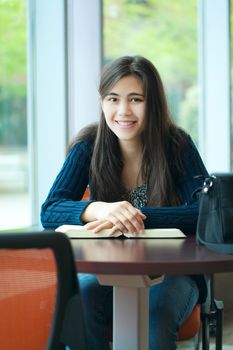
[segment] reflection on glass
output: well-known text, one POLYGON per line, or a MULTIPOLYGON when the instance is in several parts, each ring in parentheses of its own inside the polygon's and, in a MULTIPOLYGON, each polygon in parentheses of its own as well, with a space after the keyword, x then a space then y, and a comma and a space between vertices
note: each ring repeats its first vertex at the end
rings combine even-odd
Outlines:
POLYGON ((176 122, 191 134, 196 143, 198 142, 198 112, 197 103, 198 99, 197 78, 197 5, 196 0, 165 0, 103 0, 103 18, 104 26, 103 30, 104 56, 104 64, 122 55, 143 55, 152 61, 158 69, 165 84, 172 114, 176 122))
POLYGON ((24 226, 29 224, 28 178, 27 147, 27 123, 26 100, 26 4, 26 0, 11 0, 9 1, 0 1, 0 55, 1 59, 0 68, 0 210, 1 216, 0 225, 0 229, 24 226))

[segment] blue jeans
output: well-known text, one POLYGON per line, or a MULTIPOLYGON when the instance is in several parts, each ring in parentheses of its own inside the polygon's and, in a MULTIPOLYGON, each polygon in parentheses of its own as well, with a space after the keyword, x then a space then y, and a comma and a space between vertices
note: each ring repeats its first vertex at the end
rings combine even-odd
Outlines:
MULTIPOLYGON (((165 276, 163 283, 155 285, 150 288, 149 301, 149 350, 176 350, 176 339, 179 328, 187 318, 197 303, 199 294, 196 283, 188 276, 165 276)), ((84 314, 87 330, 89 350, 109 350, 109 346, 106 331, 107 325, 112 321, 113 299, 113 289, 109 286, 101 286, 98 281, 95 275, 87 274, 78 274, 79 282, 84 305, 84 314)))

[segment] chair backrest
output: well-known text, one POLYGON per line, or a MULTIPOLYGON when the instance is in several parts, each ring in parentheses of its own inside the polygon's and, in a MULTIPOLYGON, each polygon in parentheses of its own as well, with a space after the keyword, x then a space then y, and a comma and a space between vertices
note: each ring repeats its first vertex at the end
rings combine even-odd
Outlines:
POLYGON ((63 234, 47 231, 42 232, 12 233, 0 233, 0 343, 2 349, 13 350, 35 349, 40 350, 64 350, 68 346, 71 350, 86 349, 86 338, 81 300, 72 249, 68 238, 63 234))
POLYGON ((82 200, 82 201, 86 201, 90 200, 90 191, 88 187, 87 187, 83 195, 82 200))

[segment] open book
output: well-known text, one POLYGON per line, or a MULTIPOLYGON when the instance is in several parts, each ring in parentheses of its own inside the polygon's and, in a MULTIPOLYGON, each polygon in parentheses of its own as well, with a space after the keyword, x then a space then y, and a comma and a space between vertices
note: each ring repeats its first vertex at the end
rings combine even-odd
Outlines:
POLYGON ((184 233, 180 230, 175 228, 161 228, 149 229, 145 229, 143 233, 136 236, 129 232, 123 234, 119 231, 120 232, 115 232, 114 236, 109 237, 108 235, 111 229, 105 229, 98 233, 93 232, 84 228, 84 226, 76 225, 62 225, 55 230, 58 232, 62 232, 68 235, 69 238, 111 238, 122 237, 124 236, 128 238, 182 238, 186 237, 184 233))

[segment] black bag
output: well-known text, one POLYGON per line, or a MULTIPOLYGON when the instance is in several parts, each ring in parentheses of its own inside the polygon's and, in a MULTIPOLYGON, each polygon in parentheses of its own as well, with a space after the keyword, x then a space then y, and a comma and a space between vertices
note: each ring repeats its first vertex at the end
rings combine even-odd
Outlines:
POLYGON ((224 253, 233 253, 233 176, 232 172, 227 174, 217 174, 206 178, 204 182, 203 186, 199 195, 199 213, 197 225, 196 239, 198 243, 206 245, 207 248, 224 253))

